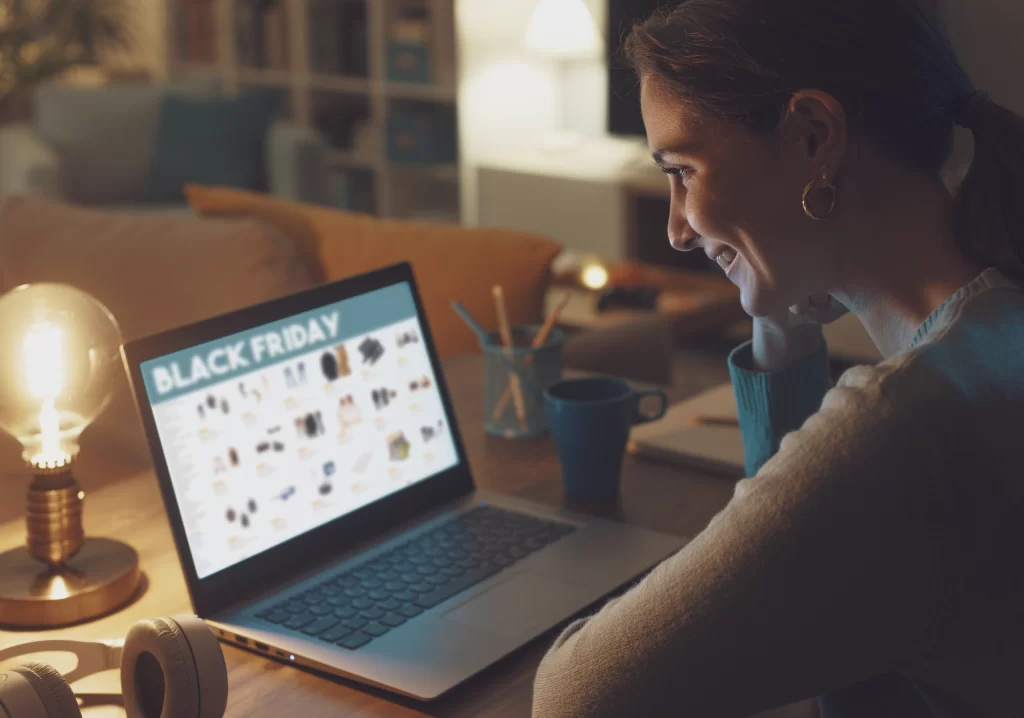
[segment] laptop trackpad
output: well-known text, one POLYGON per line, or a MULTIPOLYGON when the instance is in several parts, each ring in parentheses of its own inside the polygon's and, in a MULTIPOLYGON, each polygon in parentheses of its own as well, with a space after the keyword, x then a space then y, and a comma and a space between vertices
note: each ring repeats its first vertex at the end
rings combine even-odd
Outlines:
POLYGON ((561 581, 536 573, 527 571, 516 575, 445 614, 443 618, 496 635, 513 638, 530 633, 535 634, 568 617, 595 599, 594 590, 561 581))

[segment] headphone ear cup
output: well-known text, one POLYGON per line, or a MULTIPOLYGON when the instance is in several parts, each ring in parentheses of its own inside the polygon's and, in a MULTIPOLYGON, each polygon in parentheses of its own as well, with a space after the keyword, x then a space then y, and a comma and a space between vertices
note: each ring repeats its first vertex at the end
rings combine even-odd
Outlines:
POLYGON ((180 615, 165 620, 176 623, 185 637, 191 650, 198 678, 199 692, 199 718, 222 718, 226 708, 228 693, 228 681, 226 663, 217 637, 207 624, 196 616, 180 615))
MULTIPOLYGON (((81 711, 72 690, 59 671, 48 664, 36 661, 29 661, 11 670, 26 679, 31 685, 45 708, 46 715, 38 718, 81 718, 81 711)), ((25 718, 37 718, 34 716, 29 716, 25 718)), ((11 718, 22 718, 20 715, 11 718)))
POLYGON ((125 640, 121 660, 121 686, 128 718, 199 718, 199 681, 194 660, 186 639, 177 624, 169 620, 158 618, 140 621, 131 628, 125 640))

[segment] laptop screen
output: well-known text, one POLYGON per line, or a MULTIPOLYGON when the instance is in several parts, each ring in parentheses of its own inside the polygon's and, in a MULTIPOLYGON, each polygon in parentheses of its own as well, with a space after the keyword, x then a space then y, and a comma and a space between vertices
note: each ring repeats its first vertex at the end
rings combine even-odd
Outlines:
POLYGON ((459 459, 409 283, 403 282, 141 363, 141 372, 197 574, 202 579, 380 499, 454 467, 459 459))

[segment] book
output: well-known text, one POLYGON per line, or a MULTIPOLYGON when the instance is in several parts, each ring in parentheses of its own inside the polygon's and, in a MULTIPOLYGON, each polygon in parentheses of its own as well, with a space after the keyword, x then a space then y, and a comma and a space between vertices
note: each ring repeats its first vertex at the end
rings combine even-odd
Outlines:
POLYGON ((744 476, 744 454, 741 431, 738 424, 735 398, 731 384, 724 384, 688 400, 672 405, 660 421, 637 426, 632 430, 628 450, 633 455, 736 479, 744 476))

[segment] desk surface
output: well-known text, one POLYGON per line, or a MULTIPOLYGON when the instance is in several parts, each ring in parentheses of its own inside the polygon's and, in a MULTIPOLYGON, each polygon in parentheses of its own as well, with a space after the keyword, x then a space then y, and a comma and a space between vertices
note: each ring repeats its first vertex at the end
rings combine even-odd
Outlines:
MULTIPOLYGON (((321 715, 390 718, 417 716, 518 717, 530 715, 533 674, 554 634, 549 632, 434 703, 422 704, 342 680, 314 675, 231 646, 223 646, 229 671, 230 695, 226 716, 321 715)), ((147 583, 141 596, 132 604, 107 618, 56 632, 63 638, 123 637, 132 623, 139 619, 190 611, 187 593, 153 474, 145 471, 90 495, 86 501, 85 528, 91 535, 116 537, 131 544, 139 552, 147 583)), ((511 442, 487 436, 483 431, 483 369, 481 357, 464 357, 446 363, 445 371, 477 485, 554 505, 563 503, 557 458, 548 439, 511 442)), ((696 535, 731 496, 733 484, 729 481, 627 458, 624 468, 622 500, 614 504, 570 505, 575 509, 646 527, 680 535, 696 535)), ((23 522, 15 521, 0 525, 0 551, 24 541, 23 522)), ((720 379, 720 372, 704 369, 708 381, 690 375, 684 393, 691 394, 720 379)), ((0 632, 0 647, 54 634, 0 632)), ((123 711, 107 706, 86 709, 85 718, 124 716, 123 711)), ((105 686, 116 683, 116 677, 105 676, 98 680, 105 686)), ((54 661, 63 671, 73 667, 54 661)))

